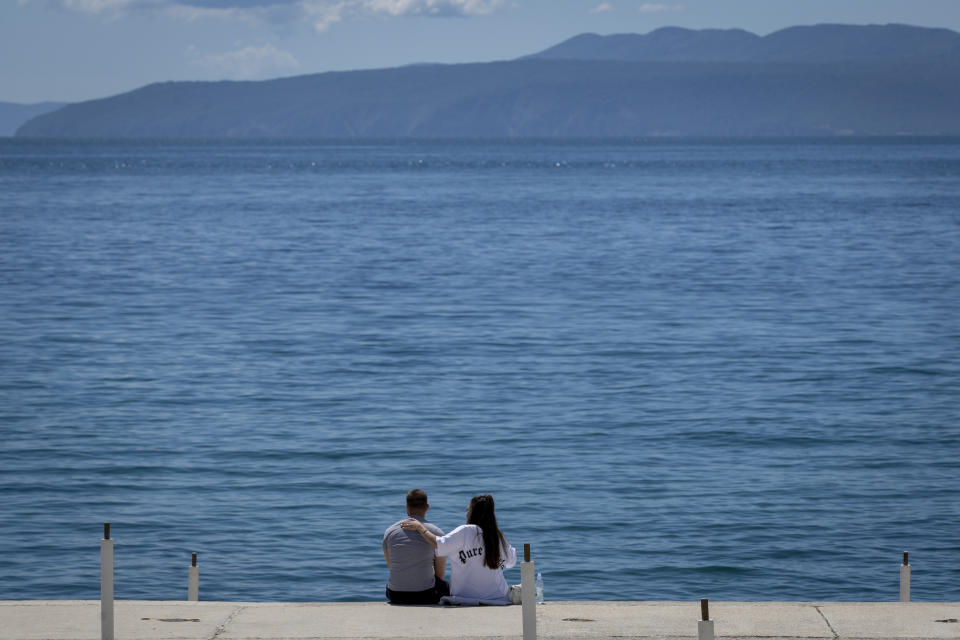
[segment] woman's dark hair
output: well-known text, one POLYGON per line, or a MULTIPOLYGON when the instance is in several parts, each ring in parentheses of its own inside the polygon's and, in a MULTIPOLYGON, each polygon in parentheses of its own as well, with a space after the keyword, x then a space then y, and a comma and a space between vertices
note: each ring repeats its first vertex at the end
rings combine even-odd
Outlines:
POLYGON ((488 494, 475 496, 470 500, 468 523, 478 526, 481 530, 484 547, 484 565, 491 569, 498 569, 501 561, 500 553, 501 547, 506 548, 507 544, 505 538, 497 525, 493 495, 488 494))

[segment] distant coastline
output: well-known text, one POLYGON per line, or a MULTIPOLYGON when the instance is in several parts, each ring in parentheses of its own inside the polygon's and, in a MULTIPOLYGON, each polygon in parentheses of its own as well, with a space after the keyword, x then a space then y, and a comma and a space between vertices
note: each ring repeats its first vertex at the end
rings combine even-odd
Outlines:
POLYGON ((949 30, 895 25, 819 25, 790 28, 762 37, 740 30, 660 29, 645 35, 580 35, 537 54, 510 61, 462 64, 424 64, 385 69, 323 73, 255 82, 168 82, 149 85, 117 96, 72 104, 26 121, 15 135, 27 137, 209 138, 521 138, 939 136, 960 135, 960 34, 949 30))
POLYGON ((37 116, 57 110, 67 104, 63 102, 45 102, 26 104, 7 102, 0 102, 0 137, 6 137, 13 136, 24 123, 37 116))

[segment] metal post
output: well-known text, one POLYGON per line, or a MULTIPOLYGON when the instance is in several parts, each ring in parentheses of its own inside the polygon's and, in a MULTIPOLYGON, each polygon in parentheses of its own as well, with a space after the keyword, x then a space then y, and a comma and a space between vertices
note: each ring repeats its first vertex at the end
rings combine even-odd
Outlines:
POLYGON ((110 523, 104 523, 104 537, 101 542, 101 640, 114 640, 114 544, 110 536, 110 523))
POLYGON ((908 551, 903 551, 903 563, 900 568, 900 602, 910 602, 910 579, 911 567, 909 563, 908 551))
POLYGON ((188 601, 198 601, 199 597, 199 569, 197 563, 197 553, 192 553, 192 563, 189 570, 188 591, 188 601))
POLYGON ((698 623, 698 640, 714 640, 714 622, 709 617, 709 606, 708 599, 704 598, 700 600, 701 608, 701 619, 698 623))
POLYGON ((524 560, 521 564, 521 595, 523 640, 536 640, 536 593, 534 564, 531 559, 530 544, 524 543, 524 560))

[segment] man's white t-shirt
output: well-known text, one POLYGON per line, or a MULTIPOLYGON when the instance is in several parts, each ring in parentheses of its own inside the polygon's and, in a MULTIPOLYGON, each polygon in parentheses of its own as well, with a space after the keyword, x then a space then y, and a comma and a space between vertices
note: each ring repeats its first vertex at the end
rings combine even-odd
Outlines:
POLYGON ((501 560, 500 567, 495 570, 488 568, 484 563, 484 547, 481 528, 476 525, 466 524, 458 527, 446 535, 437 538, 437 555, 450 558, 451 570, 450 592, 452 596, 482 600, 495 600, 506 596, 508 589, 502 570, 516 565, 516 549, 512 546, 500 550, 501 560))

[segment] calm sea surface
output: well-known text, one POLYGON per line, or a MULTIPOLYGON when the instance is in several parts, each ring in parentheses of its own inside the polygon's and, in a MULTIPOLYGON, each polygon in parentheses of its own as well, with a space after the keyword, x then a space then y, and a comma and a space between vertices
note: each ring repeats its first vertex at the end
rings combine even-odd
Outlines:
POLYGON ((431 498, 430 518, 446 531, 461 523, 471 495, 493 492, 501 526, 515 547, 530 541, 549 599, 896 600, 902 550, 911 551, 914 600, 960 601, 960 141, 751 141, 280 143, 61 142, 2 139, 0 143, 0 599, 98 598, 101 523, 112 522, 119 599, 185 599, 190 552, 200 553, 201 599, 268 601, 382 600, 386 572, 379 544, 384 528, 402 516, 405 491, 421 486, 431 498))

